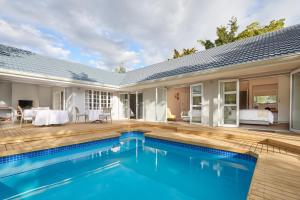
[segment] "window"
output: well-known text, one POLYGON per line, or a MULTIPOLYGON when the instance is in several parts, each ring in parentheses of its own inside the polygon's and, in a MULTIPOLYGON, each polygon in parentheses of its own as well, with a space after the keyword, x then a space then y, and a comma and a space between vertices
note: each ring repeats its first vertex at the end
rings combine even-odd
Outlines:
POLYGON ((100 92, 98 91, 94 91, 93 94, 93 109, 95 110, 99 110, 100 108, 100 99, 99 101, 100 96, 100 92))
POLYGON ((100 108, 100 93, 99 91, 87 90, 85 92, 85 110, 99 110, 100 108))
POLYGON ((92 100, 92 95, 93 91, 91 90, 86 90, 85 93, 85 110, 91 110, 93 109, 92 100))
POLYGON ((108 92, 107 99, 107 107, 109 107, 110 109, 111 105, 112 93, 108 92))
POLYGON ((85 110, 100 110, 100 108, 104 108, 111 107, 112 105, 112 96, 113 96, 111 92, 103 92, 92 90, 86 90, 85 93, 85 110))
POLYGON ((106 108, 107 108, 111 107, 112 93, 110 92, 101 92, 101 107, 106 108))
POLYGON ((101 92, 101 107, 106 108, 107 106, 107 92, 101 92))
POLYGON ((277 96, 273 95, 271 96, 254 96, 254 102, 258 104, 272 104, 277 103, 277 96))

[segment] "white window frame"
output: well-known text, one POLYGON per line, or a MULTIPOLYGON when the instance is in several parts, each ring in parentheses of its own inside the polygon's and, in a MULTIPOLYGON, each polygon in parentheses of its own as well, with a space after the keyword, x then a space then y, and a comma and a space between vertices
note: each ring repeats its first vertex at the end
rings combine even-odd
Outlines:
POLYGON ((293 75, 300 72, 300 69, 295 69, 297 70, 293 70, 290 74, 290 112, 289 127, 290 131, 297 132, 295 133, 300 133, 300 130, 296 129, 293 129, 292 126, 292 119, 293 103, 293 91, 294 93, 293 88, 293 75))
POLYGON ((112 92, 96 90, 88 89, 86 89, 85 92, 85 103, 84 101, 85 109, 86 111, 91 110, 101 110, 101 108, 106 107, 104 108, 108 107, 111 108, 112 106, 113 97, 113 93, 112 92), (102 96, 105 96, 105 102, 106 103, 102 104, 102 100, 103 100, 102 96), (98 98, 98 101, 94 99, 95 97, 98 98), (95 93, 97 93, 99 94, 95 96, 95 93), (90 93, 91 91, 91 95, 90 97, 90 93), (88 96, 86 96, 87 94, 88 92, 88 96), (106 95, 102 95, 102 93, 104 94, 106 95), (90 105, 91 102, 91 107, 90 105))
POLYGON ((240 93, 239 84, 239 79, 226 79, 224 80, 219 80, 218 83, 218 115, 219 113, 218 122, 218 126, 227 127, 239 127, 239 91, 240 93), (225 106, 236 106, 236 124, 224 124, 224 117, 222 113, 223 110, 223 112, 225 106), (223 104, 223 109, 221 109, 221 100, 225 101, 225 94, 236 94, 236 104, 223 104), (221 84, 226 82, 236 82, 236 91, 231 91, 227 92, 226 93, 224 88, 225 84, 223 84, 223 87, 221 88, 221 84), (223 93, 222 100, 221 97, 221 90, 222 88, 223 93), (223 116, 223 120, 222 118, 223 116))
POLYGON ((190 113, 189 111, 190 124, 203 124, 202 116, 204 115, 202 115, 203 109, 203 102, 204 90, 203 83, 196 83, 198 84, 194 84, 190 85, 190 113), (200 96, 201 98, 201 105, 193 105, 193 98, 192 87, 194 87, 195 86, 201 86, 201 93, 200 95, 196 95, 196 96, 200 96), (192 111, 193 107, 200 107, 201 109, 201 122, 193 122, 192 119, 192 111))

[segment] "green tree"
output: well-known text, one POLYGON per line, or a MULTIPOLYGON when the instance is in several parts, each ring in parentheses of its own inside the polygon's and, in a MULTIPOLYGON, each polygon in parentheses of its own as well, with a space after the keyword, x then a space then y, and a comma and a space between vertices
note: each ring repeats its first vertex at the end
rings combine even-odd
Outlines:
POLYGON ((237 18, 233 17, 232 17, 227 26, 221 26, 217 27, 216 31, 217 39, 213 42, 209 40, 198 40, 199 43, 205 47, 205 49, 209 49, 218 46, 236 41, 242 39, 258 35, 273 31, 278 30, 284 27, 285 23, 284 24, 285 19, 273 20, 267 25, 265 26, 261 26, 259 22, 254 22, 248 25, 243 31, 238 34, 237 35, 238 29, 239 27, 237 22, 237 18))
POLYGON ((121 65, 115 68, 114 71, 114 72, 119 73, 126 73, 127 70, 126 69, 123 65, 122 63, 121 65))
POLYGON ((198 51, 196 50, 198 49, 193 48, 189 48, 185 49, 185 48, 181 51, 183 52, 180 52, 176 49, 174 49, 173 57, 174 59, 176 58, 183 57, 183 56, 192 54, 198 51))
POLYGON ((199 44, 200 42, 202 46, 203 45, 205 48, 205 49, 209 49, 215 47, 215 44, 209 40, 198 40, 199 44))
POLYGON ((260 26, 260 23, 258 22, 254 22, 249 25, 240 33, 238 35, 236 38, 237 40, 262 34, 269 32, 275 31, 280 29, 284 27, 285 23, 284 24, 285 19, 280 19, 278 20, 272 20, 268 25, 264 26, 260 26))

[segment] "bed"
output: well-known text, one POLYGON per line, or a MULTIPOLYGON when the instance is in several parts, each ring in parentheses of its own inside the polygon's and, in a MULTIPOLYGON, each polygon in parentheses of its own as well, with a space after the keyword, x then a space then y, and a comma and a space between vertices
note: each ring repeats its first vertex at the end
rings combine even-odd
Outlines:
POLYGON ((239 119, 240 123, 247 124, 253 124, 266 125, 273 124, 274 122, 274 116, 272 112, 268 110, 249 109, 241 109, 239 113, 239 119))

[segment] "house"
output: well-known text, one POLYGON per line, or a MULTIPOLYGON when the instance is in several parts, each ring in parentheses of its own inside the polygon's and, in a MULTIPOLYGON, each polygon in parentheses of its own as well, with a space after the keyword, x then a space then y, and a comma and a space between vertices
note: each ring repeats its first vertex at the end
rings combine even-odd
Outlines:
POLYGON ((271 123, 282 124, 289 124, 289 130, 300 132, 300 25, 296 25, 273 32, 224 45, 183 57, 166 61, 128 72, 124 74, 119 74, 85 66, 84 65, 38 55, 38 54, 8 46, 0 45, 0 104, 1 108, 22 106, 37 107, 48 106, 54 109, 68 110, 71 119, 74 115, 74 106, 78 107, 80 111, 97 110, 103 107, 111 107, 113 119, 133 119, 165 122, 168 117, 168 113, 172 113, 178 121, 182 120, 208 126, 223 126, 238 127, 241 123, 256 124, 267 124, 271 123))

